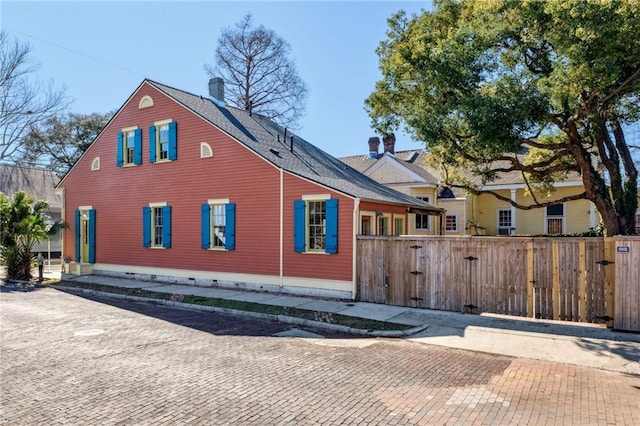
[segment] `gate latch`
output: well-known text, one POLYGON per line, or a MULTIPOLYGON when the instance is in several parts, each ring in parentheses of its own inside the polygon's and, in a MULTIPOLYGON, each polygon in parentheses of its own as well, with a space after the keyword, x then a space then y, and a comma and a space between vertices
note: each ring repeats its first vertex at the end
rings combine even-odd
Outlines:
POLYGON ((606 260, 603 260, 597 261, 594 263, 599 264, 605 266, 609 265, 610 264, 615 264, 613 263, 615 262, 604 259, 606 260))
POLYGON ((472 261, 474 260, 478 260, 478 258, 473 256, 468 256, 463 258, 466 260, 472 261))

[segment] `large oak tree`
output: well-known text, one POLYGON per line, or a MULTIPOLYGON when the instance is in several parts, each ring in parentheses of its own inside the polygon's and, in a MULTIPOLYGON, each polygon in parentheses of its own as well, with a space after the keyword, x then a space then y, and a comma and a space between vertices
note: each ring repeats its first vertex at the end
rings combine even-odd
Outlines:
MULTIPOLYGON (((509 0, 442 0, 435 3, 433 11, 410 17, 401 12, 389 19, 388 39, 382 42, 377 51, 383 77, 365 103, 376 129, 387 133, 402 125, 415 139, 424 141, 432 158, 439 163, 449 184, 465 187, 474 194, 482 193, 484 184, 496 179, 500 172, 519 171, 532 194, 549 188, 553 181, 561 180, 572 172, 581 176, 585 192, 571 197, 554 199, 554 203, 580 198, 591 200, 600 214, 607 235, 634 233, 634 217, 637 206, 637 168, 625 128, 638 121, 640 85, 640 2, 632 0, 573 1, 557 0, 537 1, 509 0)), ((498 197, 520 208, 542 207, 550 203, 521 205, 495 192, 498 197)))

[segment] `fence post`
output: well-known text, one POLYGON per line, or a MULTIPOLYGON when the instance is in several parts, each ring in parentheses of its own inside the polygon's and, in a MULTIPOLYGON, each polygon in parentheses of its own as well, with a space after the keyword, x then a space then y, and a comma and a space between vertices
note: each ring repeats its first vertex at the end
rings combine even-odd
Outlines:
POLYGON ((578 305, 579 317, 581 322, 586 322, 587 318, 587 285, 586 262, 586 256, 585 241, 580 241, 578 244, 579 251, 578 282, 579 289, 578 300, 578 305))
POLYGON ((552 274, 553 296, 553 320, 560 320, 560 283, 559 256, 559 249, 557 241, 552 241, 552 274))
MULTIPOLYGON (((614 328, 615 302, 615 298, 616 276, 615 278, 616 267, 607 268, 605 265, 604 269, 605 289, 605 294, 606 316, 609 318, 607 322, 607 328, 614 328)), ((615 258, 615 239, 611 237, 604 237, 604 260, 613 261, 615 258)))
POLYGON ((532 240, 527 243, 527 316, 532 318, 536 318, 535 307, 535 274, 534 267, 535 269, 534 256, 534 245, 532 240))

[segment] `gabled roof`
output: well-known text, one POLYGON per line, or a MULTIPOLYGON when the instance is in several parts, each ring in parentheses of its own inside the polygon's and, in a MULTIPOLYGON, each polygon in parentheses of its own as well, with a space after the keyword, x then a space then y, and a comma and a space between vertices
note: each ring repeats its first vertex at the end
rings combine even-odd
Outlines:
POLYGON ((378 167, 384 163, 389 164, 398 170, 394 173, 390 173, 382 179, 375 179, 381 183, 386 184, 417 182, 421 182, 435 186, 439 184, 439 179, 431 173, 428 170, 424 165, 424 154, 420 151, 413 150, 411 151, 402 151, 395 155, 387 153, 380 154, 373 158, 361 155, 340 158, 341 161, 357 170, 370 176, 373 176, 378 167), (416 161, 421 162, 422 166, 416 163, 416 161))
POLYGON ((17 192, 22 191, 33 196, 37 199, 47 201, 51 207, 60 206, 60 197, 55 194, 54 189, 59 181, 58 176, 52 171, 44 168, 23 166, 4 164, 0 164, 0 191, 6 195, 11 196, 17 192))
POLYGON ((441 212, 440 208, 389 188, 368 177, 313 145, 299 136, 288 131, 285 139, 285 129, 264 116, 229 106, 222 107, 205 97, 193 94, 150 80, 146 80, 142 83, 147 83, 184 106, 233 138, 275 166, 295 175, 308 179, 350 196, 365 200, 412 206, 441 212))
MULTIPOLYGON (((408 169, 421 176, 425 177, 425 182, 433 181, 440 182, 441 177, 439 171, 426 163, 426 152, 423 150, 408 150, 406 151, 399 151, 391 156, 387 153, 381 154, 374 158, 361 155, 341 158, 339 159, 354 168, 368 175, 373 176, 370 172, 376 165, 382 161, 388 161, 387 157, 391 158, 408 169)), ((501 173, 492 181, 485 185, 485 189, 490 189, 503 186, 520 186, 525 184, 522 174, 519 170, 506 173, 501 173)), ((572 184, 581 185, 582 181, 578 173, 573 172, 569 172, 567 178, 560 184, 572 184)), ((511 163, 503 160, 493 163, 493 167, 507 168, 511 166, 511 163)), ((460 188, 451 188, 456 197, 465 197, 465 191, 460 188)), ((469 174, 471 180, 476 182, 479 180, 469 174)), ((382 183, 389 184, 395 182, 384 182, 382 183)))

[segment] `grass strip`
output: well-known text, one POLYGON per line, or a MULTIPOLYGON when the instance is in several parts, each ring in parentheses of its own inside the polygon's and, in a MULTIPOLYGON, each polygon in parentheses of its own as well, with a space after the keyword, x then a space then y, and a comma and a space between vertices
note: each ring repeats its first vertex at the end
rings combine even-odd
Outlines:
POLYGON ((321 312, 292 307, 277 306, 244 301, 188 295, 182 295, 151 291, 140 288, 131 288, 89 283, 65 281, 60 281, 55 284, 66 287, 85 289, 101 292, 163 300, 171 300, 182 303, 208 306, 267 314, 274 315, 281 315, 334 324, 360 329, 376 331, 389 330, 403 330, 411 328, 411 326, 327 312, 321 312))

